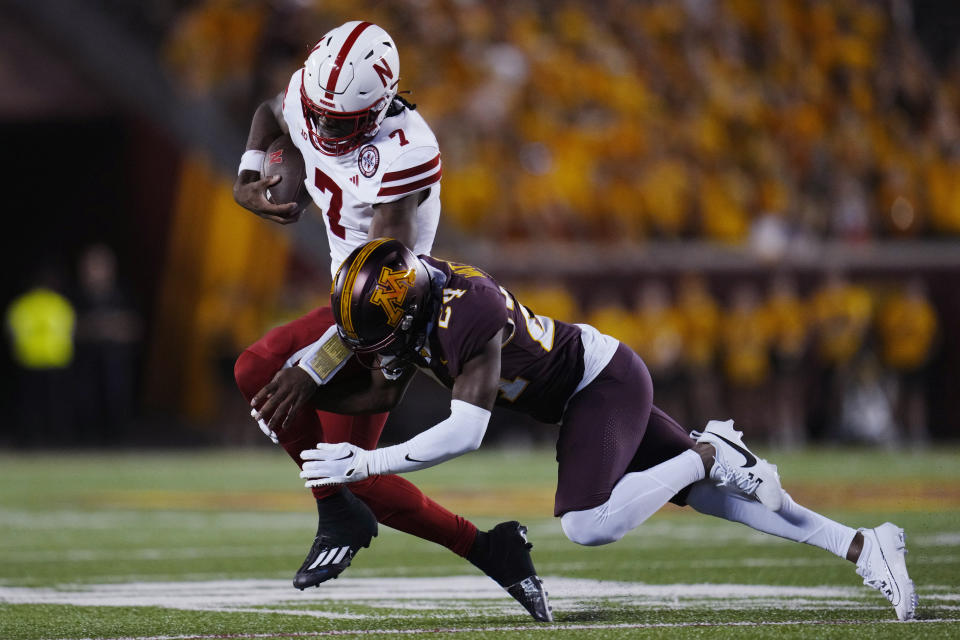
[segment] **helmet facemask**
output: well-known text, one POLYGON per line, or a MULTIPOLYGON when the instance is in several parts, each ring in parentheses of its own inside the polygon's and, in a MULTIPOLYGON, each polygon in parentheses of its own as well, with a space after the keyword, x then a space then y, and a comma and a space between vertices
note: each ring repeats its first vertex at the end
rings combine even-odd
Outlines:
POLYGON ((301 103, 310 141, 317 150, 326 155, 342 155, 354 150, 376 134, 383 119, 390 101, 387 97, 382 98, 369 108, 353 112, 339 112, 322 106, 311 100, 301 84, 301 103))
POLYGON ((355 353, 359 363, 368 369, 381 370, 387 379, 398 379, 408 368, 417 366, 421 349, 425 345, 427 337, 427 313, 419 313, 416 305, 404 317, 396 329, 385 339, 376 345, 363 347, 354 345, 357 341, 348 339, 338 327, 340 337, 355 353))
POLYGON ((387 335, 378 341, 365 341, 362 337, 356 339, 349 337, 338 325, 338 331, 343 342, 358 355, 374 355, 387 356, 413 363, 420 352, 426 341, 428 313, 423 311, 431 306, 428 300, 423 300, 405 309, 403 317, 395 328, 387 335))

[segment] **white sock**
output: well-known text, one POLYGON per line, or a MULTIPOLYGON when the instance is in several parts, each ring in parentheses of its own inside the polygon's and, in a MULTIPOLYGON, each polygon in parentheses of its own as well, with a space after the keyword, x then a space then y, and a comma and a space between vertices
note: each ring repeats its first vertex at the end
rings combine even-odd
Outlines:
POLYGON ((561 519, 562 528, 569 539, 579 544, 592 546, 606 544, 620 539, 629 531, 638 526, 664 505, 677 493, 689 485, 705 478, 705 473, 702 460, 696 452, 689 450, 673 458, 644 471, 629 473, 623 476, 614 488, 608 501, 592 509, 565 513, 561 519))
POLYGON ((741 523, 760 531, 798 542, 809 544, 826 550, 844 559, 857 530, 836 522, 798 504, 785 491, 782 510, 774 513, 761 504, 742 496, 725 491, 708 482, 701 482, 691 487, 686 502, 698 512, 741 523))

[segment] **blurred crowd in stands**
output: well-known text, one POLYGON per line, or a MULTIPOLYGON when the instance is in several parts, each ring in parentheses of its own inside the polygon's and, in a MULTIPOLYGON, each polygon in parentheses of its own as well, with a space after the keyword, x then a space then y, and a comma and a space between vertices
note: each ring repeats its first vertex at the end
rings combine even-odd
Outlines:
POLYGON ((687 275, 672 281, 653 279, 641 280, 634 291, 598 292, 584 311, 564 286, 512 287, 520 299, 537 313, 572 322, 585 321, 628 344, 643 357, 656 383, 657 404, 686 425, 700 425, 717 416, 734 416, 757 437, 782 447, 799 446, 811 437, 840 441, 891 444, 907 441, 920 445, 928 441, 925 379, 935 356, 940 328, 937 315, 921 279, 864 285, 847 278, 842 272, 831 272, 802 295, 794 277, 781 273, 768 282, 711 283, 698 275, 687 275))
POLYGON ((501 239, 579 239, 704 238, 739 243, 758 235, 784 242, 827 237, 848 240, 960 233, 960 57, 955 55, 935 66, 912 27, 912 5, 908 0, 536 0, 288 1, 200 0, 180 10, 161 47, 171 70, 190 91, 218 98, 245 124, 256 102, 282 89, 318 36, 345 20, 361 18, 383 25, 397 42, 401 57, 401 84, 437 132, 444 158, 443 193, 445 220, 472 234, 501 239))

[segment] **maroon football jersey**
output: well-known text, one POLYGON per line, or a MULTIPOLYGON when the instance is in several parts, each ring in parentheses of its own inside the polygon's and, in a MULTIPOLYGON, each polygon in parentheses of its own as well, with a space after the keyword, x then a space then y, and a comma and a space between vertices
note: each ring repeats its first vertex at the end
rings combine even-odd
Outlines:
POLYGON ((501 350, 501 373, 497 405, 524 412, 539 420, 550 423, 559 422, 568 399, 581 380, 584 371, 583 350, 578 327, 534 314, 487 274, 472 266, 448 262, 421 255, 421 260, 443 273, 446 278, 442 291, 443 300, 433 321, 428 338, 429 353, 423 353, 426 365, 443 384, 450 388, 468 360, 481 352, 486 343, 506 327, 508 331, 501 350))

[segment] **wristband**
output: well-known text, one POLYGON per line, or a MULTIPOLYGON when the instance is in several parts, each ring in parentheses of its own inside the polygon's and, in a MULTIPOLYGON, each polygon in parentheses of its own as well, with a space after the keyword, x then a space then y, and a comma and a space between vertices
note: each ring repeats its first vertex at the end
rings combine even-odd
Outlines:
POLYGON ((304 351, 297 365, 308 373, 318 385, 326 384, 346 363, 354 353, 340 340, 336 325, 332 325, 321 337, 304 351))
POLYGON ((258 173, 262 173, 262 169, 263 161, 266 155, 264 151, 253 149, 245 151, 242 155, 238 171, 238 174, 245 170, 254 171, 258 173))

